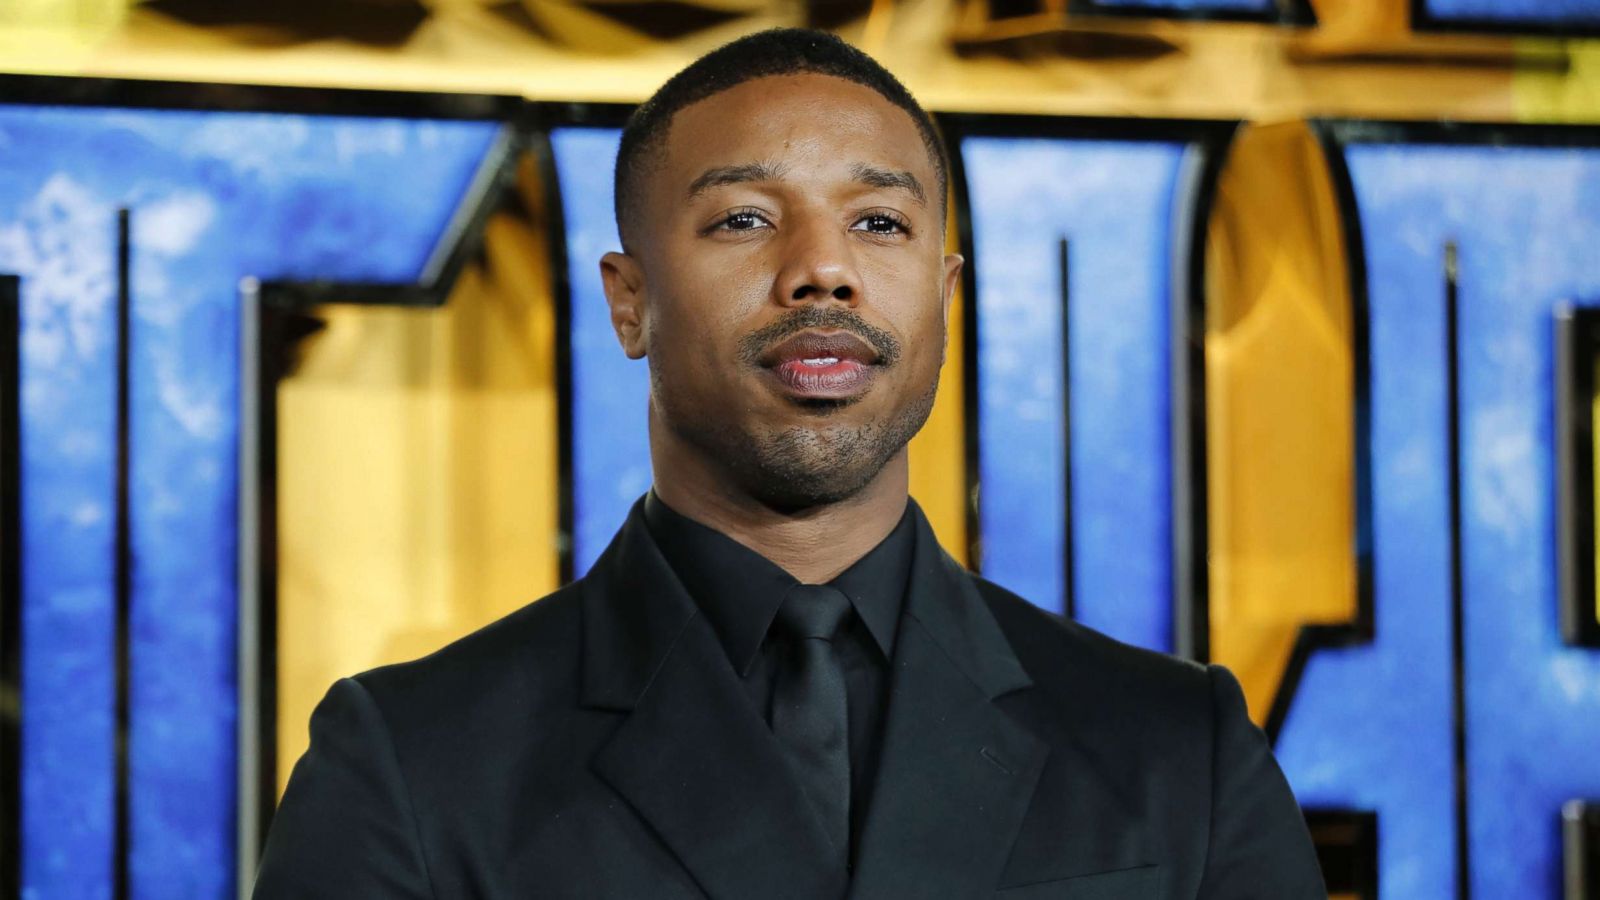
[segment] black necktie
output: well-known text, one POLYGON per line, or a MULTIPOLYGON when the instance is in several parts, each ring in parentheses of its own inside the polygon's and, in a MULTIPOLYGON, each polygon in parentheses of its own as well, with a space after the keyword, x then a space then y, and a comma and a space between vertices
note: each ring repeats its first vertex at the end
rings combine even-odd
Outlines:
POLYGON ((848 863, 850 780, 848 745, 847 694, 844 673, 830 643, 852 610, 848 598, 835 588, 813 585, 797 585, 788 592, 777 614, 775 630, 789 642, 789 651, 774 687, 771 726, 811 800, 842 861, 848 863))

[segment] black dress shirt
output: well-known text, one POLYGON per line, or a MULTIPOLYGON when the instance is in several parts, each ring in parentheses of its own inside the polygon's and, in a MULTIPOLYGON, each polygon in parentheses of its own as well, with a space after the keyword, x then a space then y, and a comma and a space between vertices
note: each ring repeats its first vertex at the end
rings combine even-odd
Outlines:
MULTIPOLYGON (((779 566, 731 538, 672 510, 651 491, 645 499, 645 518, 649 531, 673 570, 713 626, 754 707, 770 723, 770 707, 782 649, 777 640, 769 640, 770 628, 789 589, 800 583, 779 566)), ((851 768, 851 824, 850 855, 853 863, 877 764, 896 632, 908 584, 917 533, 910 504, 891 534, 828 584, 848 596, 854 610, 833 646, 846 676, 849 752, 851 768)))

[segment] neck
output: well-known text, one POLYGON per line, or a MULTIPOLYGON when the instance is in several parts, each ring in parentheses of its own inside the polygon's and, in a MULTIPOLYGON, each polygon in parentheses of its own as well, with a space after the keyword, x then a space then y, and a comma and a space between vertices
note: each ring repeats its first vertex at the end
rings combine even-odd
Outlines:
POLYGON ((865 488, 843 501, 796 511, 777 511, 743 492, 724 469, 653 420, 650 434, 656 495, 676 512, 722 533, 778 565, 802 583, 819 584, 833 579, 877 545, 893 530, 904 513, 908 495, 908 454, 903 447, 865 488))

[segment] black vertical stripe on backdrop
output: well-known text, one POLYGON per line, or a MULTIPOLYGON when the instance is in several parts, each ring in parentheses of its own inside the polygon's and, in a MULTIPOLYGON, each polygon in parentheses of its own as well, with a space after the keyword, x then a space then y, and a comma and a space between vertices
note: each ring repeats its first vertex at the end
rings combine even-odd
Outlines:
POLYGON ((1600 306, 1567 306, 1556 311, 1554 322, 1556 388, 1555 393, 1558 547, 1560 582, 1560 625, 1563 641, 1571 646, 1600 647, 1600 622, 1596 606, 1596 564, 1595 453, 1600 426, 1592 412, 1598 385, 1596 364, 1600 359, 1600 306))
POLYGON ((1458 246, 1450 240, 1444 248, 1447 396, 1447 441, 1449 505, 1451 620, 1453 701, 1452 705, 1456 867, 1459 899, 1468 900, 1471 894, 1468 854, 1468 819, 1465 721, 1463 539, 1460 385, 1459 269, 1458 246))
POLYGON ((20 364, 20 301, 17 277, 0 275, 0 899, 15 900, 21 893, 20 850, 21 606, 20 364))
POLYGON ((1571 800, 1563 805, 1562 814, 1563 871, 1563 900, 1597 900, 1600 896, 1600 800, 1571 800))
POLYGON ((548 130, 539 130, 529 142, 528 149, 536 164, 542 209, 533 211, 543 216, 550 249, 549 259, 554 302, 556 392, 557 396, 558 573, 559 583, 566 584, 575 578, 576 504, 573 480, 573 453, 572 292, 569 251, 561 184, 548 130))
POLYGON ((132 559, 130 509, 130 441, 131 229, 129 209, 123 208, 117 214, 116 381, 115 412, 114 580, 115 778, 113 864, 114 898, 125 900, 129 895, 128 870, 129 836, 129 624, 132 588, 132 559))
POLYGON ((1070 239, 1064 236, 1059 239, 1058 256, 1060 287, 1062 391, 1063 501, 1063 541, 1062 554, 1063 576, 1063 614, 1071 619, 1075 617, 1074 569, 1072 500, 1073 496, 1071 422, 1072 414, 1070 328, 1071 293, 1070 282, 1070 239))
POLYGON ((278 661, 278 633, 279 459, 276 452, 279 430, 277 399, 279 387, 292 370, 298 344, 326 326, 326 322, 292 296, 286 296, 278 284, 260 284, 255 303, 249 306, 257 316, 255 360, 257 368, 254 403, 258 453, 255 474, 257 486, 256 539, 259 543, 255 632, 258 649, 256 719, 256 783, 243 789, 255 791, 252 807, 257 817, 252 830, 259 843, 248 852, 260 854, 276 807, 279 766, 277 743, 279 709, 277 681, 278 661))

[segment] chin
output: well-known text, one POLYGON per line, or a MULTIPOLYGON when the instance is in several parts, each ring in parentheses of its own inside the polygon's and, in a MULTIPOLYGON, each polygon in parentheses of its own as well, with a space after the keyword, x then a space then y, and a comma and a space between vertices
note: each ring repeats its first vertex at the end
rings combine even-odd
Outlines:
POLYGON ((806 474, 769 472, 747 487, 747 492, 764 505, 775 510, 791 513, 845 502, 859 494, 871 483, 877 472, 864 477, 841 478, 837 472, 806 474))
POLYGON ((823 427, 793 426, 749 441, 747 454, 736 464, 747 492, 774 509, 797 510, 842 502, 856 496, 877 477, 889 460, 903 447, 903 442, 884 441, 882 426, 871 423, 856 425, 842 423, 823 427))
POLYGON ((922 426, 931 410, 934 393, 930 387, 912 402, 894 406, 891 395, 875 391, 845 399, 798 398, 768 394, 764 400, 747 396, 700 397, 696 402, 658 389, 657 408, 663 415, 663 424, 733 481, 743 494, 777 511, 792 512, 848 501, 868 487, 922 426), (744 415, 728 416, 728 412, 743 407, 744 415))

